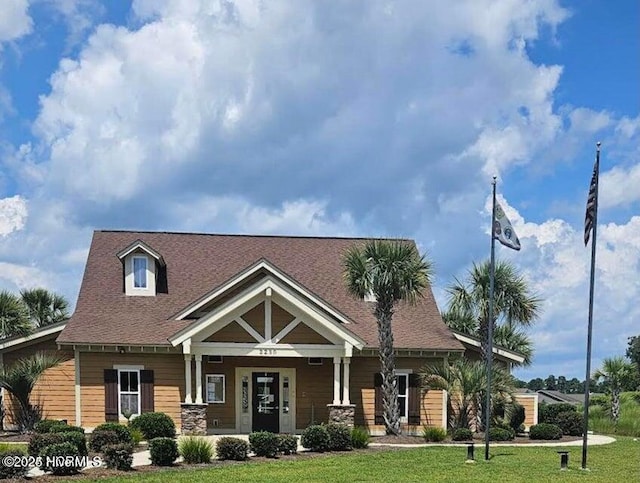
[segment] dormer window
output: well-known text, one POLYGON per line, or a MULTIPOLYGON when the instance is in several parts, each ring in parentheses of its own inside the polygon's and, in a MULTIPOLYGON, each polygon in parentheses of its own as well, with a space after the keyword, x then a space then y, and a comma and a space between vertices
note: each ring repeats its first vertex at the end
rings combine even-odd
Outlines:
POLYGON ((134 280, 133 287, 139 289, 147 289, 147 267, 148 261, 146 256, 132 256, 133 270, 133 276, 134 280))
POLYGON ((141 240, 137 241, 120 251, 117 255, 123 264, 123 281, 124 291, 127 296, 156 296, 158 292, 167 293, 166 272, 166 265, 163 256, 141 240))

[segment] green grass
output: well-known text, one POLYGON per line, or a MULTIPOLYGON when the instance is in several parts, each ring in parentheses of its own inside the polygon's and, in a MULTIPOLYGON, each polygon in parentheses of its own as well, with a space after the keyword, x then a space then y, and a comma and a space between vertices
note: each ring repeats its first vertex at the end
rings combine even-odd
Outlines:
POLYGON ((252 481, 289 483, 293 481, 316 482, 405 482, 409 481, 462 482, 591 482, 631 481, 640 474, 640 441, 622 437, 613 444, 589 447, 589 472, 580 471, 581 447, 568 447, 570 454, 570 471, 559 471, 559 458, 556 447, 497 447, 491 449, 492 459, 486 463, 483 459, 483 446, 476 446, 477 463, 465 464, 466 446, 454 447, 437 447, 381 451, 371 450, 357 454, 347 453, 322 457, 264 463, 251 463, 193 470, 170 470, 112 479, 100 479, 102 483, 135 481, 148 482, 170 481, 177 483, 198 481, 225 482, 252 481))
POLYGON ((599 406, 591 406, 589 413, 589 429, 597 433, 606 434, 613 434, 640 437, 640 405, 634 398, 634 392, 621 393, 621 406, 620 417, 617 425, 612 421, 607 410, 599 406))
POLYGON ((15 450, 20 450, 24 452, 26 455, 27 451, 27 443, 0 443, 0 452, 10 449, 15 450))

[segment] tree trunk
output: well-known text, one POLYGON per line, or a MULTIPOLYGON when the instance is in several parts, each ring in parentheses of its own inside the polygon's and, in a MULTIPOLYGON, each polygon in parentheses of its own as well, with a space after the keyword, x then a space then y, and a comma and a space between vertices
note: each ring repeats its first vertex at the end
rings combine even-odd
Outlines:
POLYGON ((395 370, 395 357, 393 347, 393 336, 391 324, 393 312, 393 302, 379 299, 376 305, 375 313, 378 323, 379 349, 379 355, 381 366, 383 405, 383 416, 386 434, 393 435, 400 435, 400 418, 398 400, 398 391, 395 370))
POLYGON ((612 418, 615 423, 617 423, 619 418, 620 408, 620 401, 619 392, 620 392, 618 388, 613 388, 612 393, 612 404, 611 408, 612 418))

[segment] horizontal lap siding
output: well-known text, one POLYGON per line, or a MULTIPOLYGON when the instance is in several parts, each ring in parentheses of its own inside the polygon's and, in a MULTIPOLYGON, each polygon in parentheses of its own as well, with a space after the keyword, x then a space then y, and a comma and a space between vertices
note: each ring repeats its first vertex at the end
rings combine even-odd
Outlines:
MULTIPOLYGON (((60 364, 47 370, 38 381, 30 398, 32 404, 42 404, 44 411, 44 417, 54 419, 66 419, 72 424, 75 420, 75 372, 73 351, 58 351, 55 341, 56 334, 48 340, 39 342, 20 349, 2 354, 4 367, 10 367, 16 360, 33 355, 38 352, 43 352, 55 356, 61 360, 60 364)), ((13 403, 10 397, 5 400, 8 414, 13 410, 13 403)))
MULTIPOLYGON (((355 424, 366 427, 371 431, 384 431, 384 426, 374 424, 375 403, 374 374, 380 371, 380 363, 378 357, 354 357, 351 362, 350 385, 350 402, 356 405, 355 424)), ((443 408, 443 401, 442 392, 433 390, 424 393, 421 405, 421 423, 437 426, 442 426, 443 408)), ((417 374, 426 364, 442 364, 442 359, 396 357, 396 366, 397 370, 410 369, 417 374)))
POLYGON ((534 419, 535 415, 536 397, 529 396, 523 395, 516 395, 515 400, 524 407, 525 411, 525 420, 524 424, 526 428, 528 428, 535 423, 534 419))
POLYGON ((104 422, 105 416, 104 369, 112 369, 114 365, 142 365, 145 369, 154 371, 154 401, 155 411, 168 414, 180 428, 180 404, 184 399, 184 357, 180 354, 126 354, 81 352, 80 357, 81 407, 82 425, 86 427, 94 427, 104 422))

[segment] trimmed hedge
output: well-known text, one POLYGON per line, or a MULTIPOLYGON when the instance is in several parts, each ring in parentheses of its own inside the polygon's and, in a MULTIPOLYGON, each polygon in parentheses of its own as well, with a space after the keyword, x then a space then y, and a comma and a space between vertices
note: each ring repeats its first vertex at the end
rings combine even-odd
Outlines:
POLYGON ((541 423, 556 424, 556 419, 558 415, 563 412, 577 412, 577 407, 571 404, 567 403, 559 403, 555 404, 539 404, 539 422, 541 423))
POLYGON ((117 434, 119 443, 132 443, 132 439, 130 429, 126 426, 122 424, 109 422, 98 425, 93 432, 106 430, 115 432, 117 434))
POLYGON ((351 429, 348 425, 331 423, 326 426, 327 431, 329 435, 329 449, 332 451, 348 451, 352 450, 351 439, 351 429))
POLYGON ((502 427, 491 427, 489 430, 489 441, 512 441, 515 437, 515 433, 513 430, 502 427))
POLYGON ((370 440, 370 436, 368 432, 365 428, 359 427, 354 427, 351 432, 351 443, 353 448, 359 449, 363 449, 368 447, 370 440))
POLYGON ((446 437, 446 430, 440 427, 423 426, 422 437, 428 442, 438 442, 443 441, 446 437))
POLYGON ((452 435, 451 436, 453 441, 472 441, 473 439, 473 433, 470 429, 466 428, 457 428, 452 431, 452 435))
POLYGON ((51 432, 51 427, 59 425, 64 425, 66 424, 59 420, 47 419, 43 419, 34 425, 34 432, 38 433, 43 434, 51 432))
POLYGON ((285 455, 296 454, 298 446, 298 439, 296 436, 288 434, 280 434, 277 436, 278 440, 278 451, 285 455))
POLYGON ((541 423, 536 425, 531 426, 529 434, 530 439, 539 440, 556 440, 562 438, 562 431, 560 427, 556 425, 547 423, 541 423))
POLYGON ((216 453, 218 458, 222 460, 231 460, 242 461, 247 459, 249 448, 249 444, 245 441, 241 439, 232 437, 223 437, 218 440, 216 444, 216 453))
POLYGON ((50 426, 49 433, 72 432, 80 433, 84 435, 85 433, 84 428, 78 426, 68 425, 63 423, 59 423, 59 424, 50 426))
POLYGON ((302 446, 314 452, 323 452, 329 450, 331 442, 329 434, 325 425, 311 425, 302 432, 301 441, 302 446))
POLYGON ((119 436, 115 431, 109 430, 94 430, 89 441, 89 446, 92 451, 97 452, 102 452, 104 446, 108 445, 125 444, 130 444, 126 442, 123 442, 119 436))
POLYGON ((82 466, 75 464, 79 458, 80 455, 76 446, 69 442, 64 442, 62 443, 50 445, 44 448, 40 454, 42 458, 42 463, 40 469, 44 471, 51 471, 53 475, 70 475, 78 473, 82 466), (47 463, 50 458, 66 458, 65 459, 65 464, 48 465, 47 463), (67 457, 73 457, 68 460, 66 459, 67 457))
POLYGON ((67 431, 69 432, 53 433, 50 434, 59 434, 63 437, 63 442, 68 442, 72 444, 77 448, 79 455, 84 456, 88 455, 87 446, 87 441, 84 433, 80 433, 76 431, 67 431))
POLYGON ((42 450, 46 447, 55 444, 59 444, 64 442, 64 438, 62 433, 34 433, 31 437, 28 446, 28 454, 31 456, 39 456, 42 450))
POLYGON ((563 435, 580 436, 583 434, 583 430, 584 418, 582 413, 565 411, 558 414, 555 419, 555 424, 561 428, 563 435))
POLYGON ((176 431, 174 422, 167 414, 160 412, 151 412, 147 413, 143 413, 130 421, 130 427, 132 428, 139 429, 143 434, 146 440, 149 440, 160 437, 173 438, 176 436, 176 431))
POLYGON ((107 468, 120 470, 123 471, 128 471, 132 469, 133 457, 133 445, 129 443, 121 443, 117 444, 110 444, 103 446, 102 451, 107 468))
POLYGON ((179 443, 179 452, 186 464, 197 464, 210 463, 213 456, 213 445, 203 437, 188 436, 181 439, 179 443))
POLYGON ((157 437, 159 438, 154 438, 149 441, 149 448, 151 461, 153 465, 160 466, 171 466, 179 456, 177 444, 174 439, 166 437, 157 437))
MULTIPOLYGON (((0 464, 0 479, 7 479, 14 478, 16 479, 25 477, 29 469, 29 467, 25 465, 10 465, 0 464)), ((0 461, 4 461, 3 460, 6 456, 22 457, 26 456, 23 450, 10 448, 4 450, 0 450, 0 461)))
POLYGON ((257 432, 252 432, 249 436, 250 451, 254 452, 256 456, 271 458, 276 458, 279 449, 278 444, 278 438, 276 434, 266 431, 259 431, 257 432))

